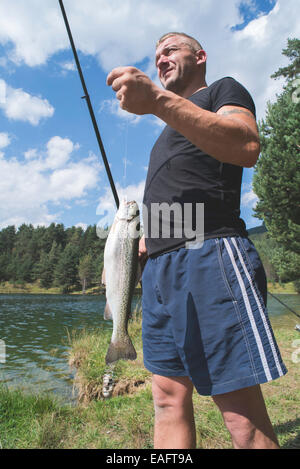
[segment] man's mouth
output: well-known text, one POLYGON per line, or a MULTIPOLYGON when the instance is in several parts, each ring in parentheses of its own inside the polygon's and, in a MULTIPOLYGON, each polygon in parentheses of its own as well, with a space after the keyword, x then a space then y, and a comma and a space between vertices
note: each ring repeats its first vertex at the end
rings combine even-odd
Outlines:
POLYGON ((163 72, 163 78, 166 78, 166 75, 173 70, 172 68, 168 68, 167 70, 163 72))

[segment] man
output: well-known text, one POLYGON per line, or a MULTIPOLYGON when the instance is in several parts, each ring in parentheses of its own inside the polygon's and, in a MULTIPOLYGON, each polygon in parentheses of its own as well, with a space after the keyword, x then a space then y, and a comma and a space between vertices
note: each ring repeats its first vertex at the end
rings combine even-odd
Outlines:
POLYGON ((240 190, 243 167, 251 167, 256 163, 260 149, 254 104, 251 97, 242 85, 229 77, 219 80, 208 86, 205 79, 206 53, 197 41, 184 33, 168 33, 158 41, 156 49, 156 65, 159 77, 164 89, 159 88, 141 71, 132 67, 115 68, 108 76, 107 82, 114 90, 122 108, 136 114, 155 114, 167 124, 152 150, 145 189, 144 202, 148 212, 148 237, 140 242, 140 257, 149 256, 143 275, 143 341, 145 366, 153 373, 153 394, 155 413, 154 448, 195 448, 196 442, 192 398, 193 386, 199 394, 211 395, 221 412, 235 448, 278 448, 278 443, 270 422, 259 385, 286 373, 266 312, 266 279, 261 262, 252 243, 248 240, 244 222, 239 217, 240 190), (186 245, 187 237, 151 238, 151 207, 164 202, 170 205, 177 202, 184 208, 186 204, 204 203, 204 245, 186 245))

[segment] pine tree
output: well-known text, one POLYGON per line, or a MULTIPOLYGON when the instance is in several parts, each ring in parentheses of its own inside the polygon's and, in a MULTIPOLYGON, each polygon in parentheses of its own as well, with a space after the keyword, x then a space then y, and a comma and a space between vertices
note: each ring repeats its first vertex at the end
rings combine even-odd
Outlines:
POLYGON ((24 282, 32 282, 33 278, 33 269, 34 263, 32 257, 27 253, 23 256, 22 260, 19 261, 17 265, 17 280, 23 283, 24 282))
POLYGON ((5 281, 3 282, 10 280, 10 274, 8 268, 9 265, 11 260, 11 256, 10 253, 6 253, 8 252, 1 254, 0 255, 0 282, 5 281))
POLYGON ((11 253, 15 243, 16 235, 16 231, 14 226, 9 226, 5 228, 0 232, 0 253, 4 253, 6 252, 11 253))
POLYGON ((79 253, 79 247, 73 244, 68 243, 65 248, 61 255, 58 263, 56 267, 54 272, 54 276, 55 284, 61 287, 62 292, 65 293, 69 292, 71 287, 78 285, 78 275, 79 253))
POLYGON ((274 247, 271 253, 271 261, 281 281, 291 281, 299 278, 300 266, 300 172, 299 168, 300 156, 300 101, 293 99, 295 91, 295 80, 299 73, 300 41, 295 39, 288 39, 288 48, 283 51, 293 62, 290 66, 278 70, 272 77, 286 76, 287 82, 281 94, 277 96, 277 102, 267 104, 266 118, 260 122, 259 126, 261 141, 261 155, 256 166, 253 182, 254 191, 260 198, 255 210, 257 217, 264 220, 270 239, 275 241, 274 247))
POLYGON ((288 38, 287 48, 283 49, 282 54, 293 62, 286 67, 279 68, 277 72, 270 76, 275 79, 282 77, 286 78, 289 81, 295 79, 299 75, 300 67, 300 39, 295 38, 293 39, 288 38))
POLYGON ((49 288, 52 286, 54 279, 54 272, 61 255, 61 248, 57 245, 56 241, 53 241, 51 249, 49 253, 42 251, 39 262, 37 265, 37 272, 36 277, 40 279, 41 286, 44 288, 49 288))
POLYGON ((82 284, 82 293, 84 294, 87 287, 89 283, 93 276, 93 258, 91 253, 85 256, 80 260, 78 268, 78 273, 80 280, 82 284))

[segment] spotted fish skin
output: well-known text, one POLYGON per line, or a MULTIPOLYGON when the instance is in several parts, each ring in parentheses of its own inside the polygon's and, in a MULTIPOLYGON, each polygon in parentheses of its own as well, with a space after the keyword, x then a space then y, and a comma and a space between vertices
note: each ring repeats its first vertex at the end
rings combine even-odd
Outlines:
POLYGON ((136 359, 136 352, 128 333, 128 322, 131 311, 131 305, 135 287, 139 278, 139 270, 138 253, 140 222, 138 205, 135 201, 129 202, 122 200, 107 239, 104 252, 104 266, 107 304, 105 308, 104 319, 113 319, 113 331, 110 344, 106 356, 106 364, 112 363, 120 359, 132 360, 136 359))

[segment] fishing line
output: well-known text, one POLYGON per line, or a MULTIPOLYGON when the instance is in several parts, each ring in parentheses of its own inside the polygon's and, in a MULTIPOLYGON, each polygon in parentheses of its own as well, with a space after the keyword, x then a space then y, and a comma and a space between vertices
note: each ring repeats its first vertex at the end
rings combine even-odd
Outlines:
POLYGON ((128 147, 128 133, 129 123, 129 119, 126 119, 125 136, 125 142, 124 157, 123 159, 124 165, 123 179, 124 193, 126 188, 127 174, 127 165, 128 147))
POLYGON ((291 308, 284 303, 280 300, 274 295, 268 291, 268 295, 269 294, 275 299, 289 310, 299 318, 300 318, 300 315, 297 313, 291 308))

